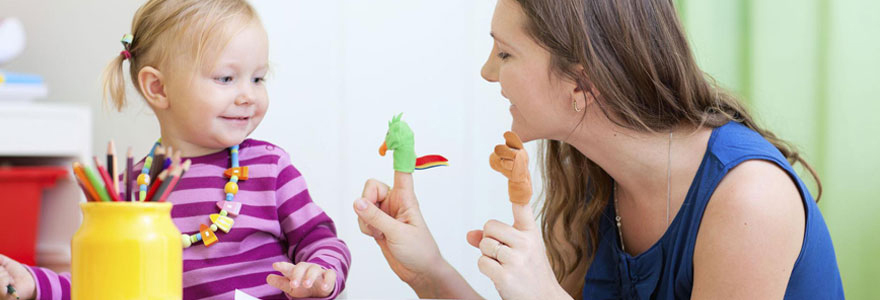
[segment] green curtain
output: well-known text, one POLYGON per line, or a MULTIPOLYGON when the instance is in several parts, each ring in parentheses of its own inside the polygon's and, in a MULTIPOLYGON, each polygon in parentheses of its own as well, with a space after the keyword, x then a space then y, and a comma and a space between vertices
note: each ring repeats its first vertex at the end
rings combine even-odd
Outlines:
MULTIPOLYGON (((880 38, 880 0, 738 0, 720 1, 698 0, 675 0, 700 66, 723 86, 737 94, 751 107, 759 122, 796 146, 820 174, 824 190, 820 207, 831 232, 847 297, 853 299, 867 299, 880 295, 880 220, 880 117, 880 38)), ((813 196, 817 194, 816 186, 805 169, 799 168, 801 177, 810 185, 813 196)))

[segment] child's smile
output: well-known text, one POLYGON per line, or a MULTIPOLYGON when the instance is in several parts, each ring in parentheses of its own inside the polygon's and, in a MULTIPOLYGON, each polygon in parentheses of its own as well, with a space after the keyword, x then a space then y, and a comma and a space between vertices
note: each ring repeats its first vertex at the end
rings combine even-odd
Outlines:
POLYGON ((229 116, 220 116, 220 120, 221 119, 229 124, 231 124, 235 126, 247 126, 251 120, 251 116, 237 116, 231 115, 229 116))

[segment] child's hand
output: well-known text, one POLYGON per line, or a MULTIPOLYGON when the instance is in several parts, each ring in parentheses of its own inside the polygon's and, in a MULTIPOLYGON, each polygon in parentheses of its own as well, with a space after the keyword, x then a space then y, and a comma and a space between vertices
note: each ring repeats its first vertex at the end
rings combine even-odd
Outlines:
POLYGON ((273 264, 273 268, 283 274, 283 277, 278 275, 270 274, 267 278, 267 282, 271 285, 283 291, 291 297, 295 298, 318 297, 326 297, 330 295, 335 288, 336 280, 336 272, 330 269, 326 269, 316 264, 302 262, 295 265, 287 262, 279 262, 273 264))
POLYGON ((35 283, 33 278, 29 271, 22 265, 16 261, 9 258, 3 255, 0 255, 0 299, 16 299, 15 295, 7 295, 7 286, 11 284, 16 291, 16 295, 21 299, 33 299, 35 295, 35 283))

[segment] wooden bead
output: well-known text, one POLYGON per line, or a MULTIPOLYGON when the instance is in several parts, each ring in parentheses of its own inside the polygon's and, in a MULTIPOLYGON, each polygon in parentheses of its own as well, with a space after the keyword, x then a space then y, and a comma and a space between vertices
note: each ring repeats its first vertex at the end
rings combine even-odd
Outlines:
POLYGON ((217 206, 221 211, 221 215, 234 217, 238 215, 242 206, 241 202, 225 201, 218 201, 217 206), (225 210, 226 214, 222 214, 225 210))
POLYGON ((210 230, 210 227, 204 224, 200 224, 200 233, 202 237, 203 242, 207 248, 208 247, 218 241, 218 240, 217 236, 210 230))
POLYGON ((248 167, 244 166, 246 167, 238 167, 228 168, 224 173, 225 177, 230 178, 234 176, 236 176, 238 181, 239 180, 247 180, 248 178, 248 167))
POLYGON ((211 214, 210 217, 211 220, 218 228, 226 233, 228 233, 234 223, 234 220, 226 216, 222 216, 218 214, 211 214))

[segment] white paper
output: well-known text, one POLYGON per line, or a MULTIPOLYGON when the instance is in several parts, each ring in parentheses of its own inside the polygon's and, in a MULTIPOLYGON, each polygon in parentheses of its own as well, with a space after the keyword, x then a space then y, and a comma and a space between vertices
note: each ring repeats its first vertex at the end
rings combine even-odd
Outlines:
POLYGON ((234 299, 237 300, 259 300, 259 299, 253 296, 249 295, 244 292, 240 290, 236 289, 234 293, 234 299))

